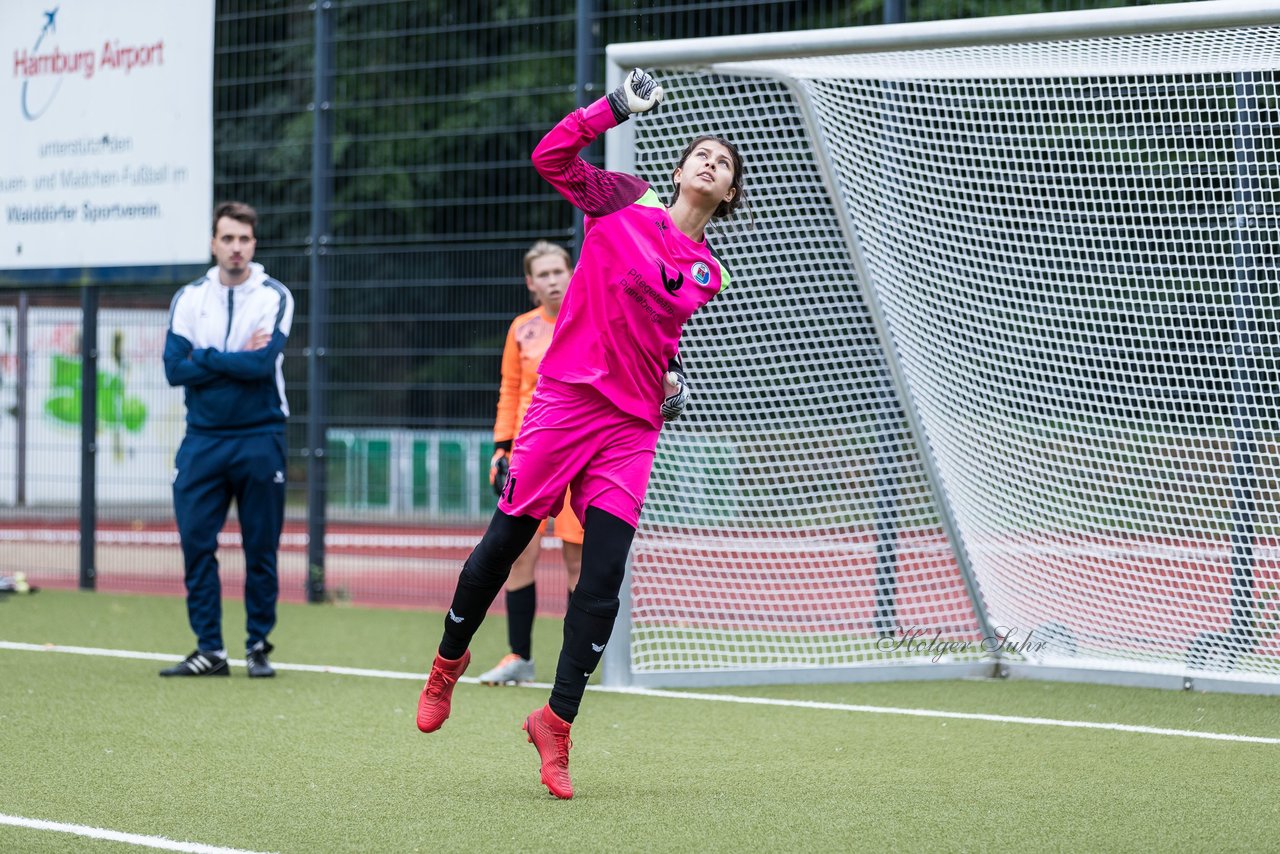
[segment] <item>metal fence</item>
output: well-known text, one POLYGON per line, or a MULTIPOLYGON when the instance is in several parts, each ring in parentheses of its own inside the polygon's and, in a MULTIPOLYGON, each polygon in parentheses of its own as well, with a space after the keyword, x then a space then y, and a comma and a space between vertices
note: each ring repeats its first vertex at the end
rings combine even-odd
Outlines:
MULTIPOLYGON (((889 0, 883 3, 824 0, 676 0, 639 4, 631 0, 516 0, 463 4, 448 0, 218 0, 216 20, 214 115, 215 197, 248 200, 260 213, 258 260, 295 293, 296 317, 284 364, 291 409, 288 519, 281 564, 285 595, 300 599, 316 561, 327 566, 327 595, 414 605, 439 604, 448 596, 458 563, 493 507, 485 478, 503 339, 512 317, 528 308, 519 259, 532 241, 546 237, 573 246, 577 214, 532 171, 527 157, 541 135, 566 112, 603 94, 603 49, 611 42, 768 32, 975 16, 1154 4, 1075 0, 889 0)), ((80 437, 77 431, 80 292, 63 288, 0 291, 1 409, 40 420, 40 431, 0 433, 0 539, 0 575, 22 570, 39 583, 72 586, 84 576, 104 589, 180 591, 181 559, 166 489, 183 416, 180 393, 165 387, 154 344, 177 282, 108 285, 100 289, 96 550, 80 544, 80 437)), ((234 520, 222 551, 228 590, 240 579, 234 520)), ((551 583, 542 607, 562 610, 564 596, 551 583)))

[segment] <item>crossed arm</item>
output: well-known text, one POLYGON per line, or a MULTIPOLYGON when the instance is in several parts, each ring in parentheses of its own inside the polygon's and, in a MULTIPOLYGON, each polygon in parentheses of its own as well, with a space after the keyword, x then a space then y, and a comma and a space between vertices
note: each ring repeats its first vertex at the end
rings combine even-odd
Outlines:
POLYGON ((190 341, 170 330, 166 338, 164 360, 166 378, 171 386, 201 386, 220 379, 249 380, 270 377, 274 371, 277 358, 284 348, 286 336, 278 331, 257 330, 242 351, 224 352, 211 348, 195 349, 190 341))

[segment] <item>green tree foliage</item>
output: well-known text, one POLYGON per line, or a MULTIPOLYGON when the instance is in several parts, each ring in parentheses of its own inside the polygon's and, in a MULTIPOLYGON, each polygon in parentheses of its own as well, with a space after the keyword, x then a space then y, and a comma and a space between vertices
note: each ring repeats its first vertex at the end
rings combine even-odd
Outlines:
MULTIPOLYGON (((486 426, 492 417, 500 348, 511 317, 528 308, 519 259, 533 239, 569 240, 577 214, 534 174, 527 158, 540 136, 575 105, 575 3, 570 0, 503 0, 466 4, 451 0, 336 0, 331 12, 331 196, 326 254, 332 323, 327 341, 331 420, 336 424, 406 426, 486 426)), ((299 0, 218 0, 215 80, 215 165, 218 197, 242 197, 262 210, 259 257, 298 298, 292 349, 308 345, 308 247, 316 59, 314 10, 299 0)), ((604 46, 611 42, 790 30, 881 23, 882 0, 777 2, 595 0, 594 95, 602 92, 604 46)), ((1117 0, 907 0, 907 18, 917 20, 1125 5, 1117 0)), ((305 359, 291 358, 285 364, 305 413, 305 359)))

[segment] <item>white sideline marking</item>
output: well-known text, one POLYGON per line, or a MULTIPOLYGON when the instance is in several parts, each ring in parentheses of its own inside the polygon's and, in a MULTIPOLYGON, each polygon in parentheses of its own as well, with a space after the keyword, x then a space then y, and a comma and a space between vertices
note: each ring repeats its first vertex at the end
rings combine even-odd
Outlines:
MULTIPOLYGON (((660 698, 774 706, 860 713, 948 719, 1100 730, 1220 741, 1280 745, 1280 738, 1184 730, 1103 722, 1076 721, 1044 718, 849 704, 638 688, 612 688, 588 685, 588 691, 625 694, 660 698)), ((154 661, 175 661, 177 655, 97 648, 0 641, 0 649, 37 652, 51 652, 154 661)), ((423 682, 428 674, 335 666, 295 664, 271 662, 275 670, 322 673, 423 682)), ((547 683, 525 683, 521 686, 546 690, 552 687, 547 683)), ((478 684, 478 679, 464 676, 460 682, 478 684)), ((243 660, 228 659, 233 665, 242 666, 243 660)))
POLYGON ((989 722, 1104 730, 1144 734, 1263 744, 1280 744, 1280 738, 1264 737, 1172 729, 1102 722, 1074 721, 1031 717, 955 712, 940 710, 887 707, 809 701, 678 692, 655 689, 602 689, 622 693, 634 693, 652 697, 691 699, 761 705, 772 705, 877 714, 984 721, 989 722))
POLYGON ((9 825, 31 829, 61 832, 81 836, 159 849, 197 854, 259 854, 256 852, 190 842, 175 841, 163 837, 147 836, 81 825, 55 822, 45 820, 0 814, 0 825, 9 825))

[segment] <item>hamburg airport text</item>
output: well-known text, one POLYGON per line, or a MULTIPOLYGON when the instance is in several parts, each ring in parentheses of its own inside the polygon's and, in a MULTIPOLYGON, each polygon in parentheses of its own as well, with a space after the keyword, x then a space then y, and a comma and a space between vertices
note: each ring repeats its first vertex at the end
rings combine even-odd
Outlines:
POLYGON ((121 46, 118 41, 104 43, 100 52, 84 50, 74 52, 64 52, 56 48, 48 53, 30 53, 26 50, 14 50, 13 69, 15 78, 33 78, 43 76, 80 74, 86 79, 92 79, 97 69, 121 71, 127 74, 134 69, 163 64, 164 41, 160 40, 151 45, 131 46, 121 46))

